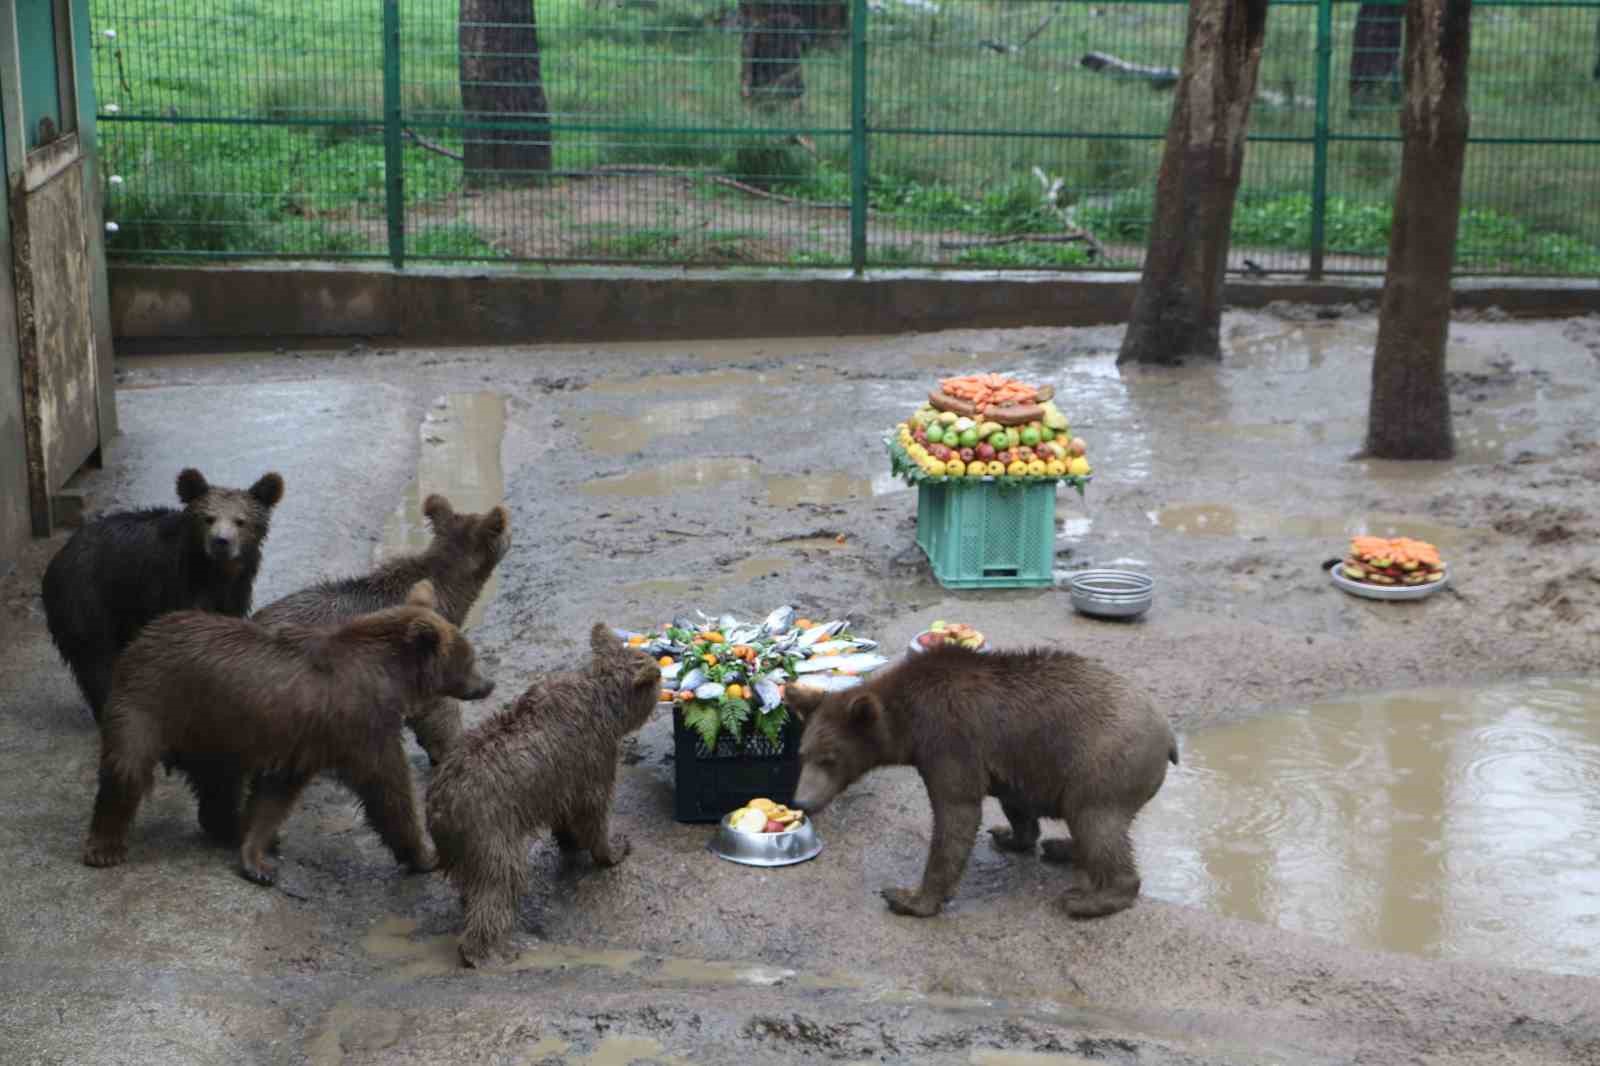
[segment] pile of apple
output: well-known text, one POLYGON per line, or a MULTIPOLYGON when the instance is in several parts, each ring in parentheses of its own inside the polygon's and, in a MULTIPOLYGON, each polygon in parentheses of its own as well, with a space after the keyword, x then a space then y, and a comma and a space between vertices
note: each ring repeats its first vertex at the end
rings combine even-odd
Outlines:
POLYGON ((757 798, 727 816, 729 827, 742 832, 773 834, 798 831, 804 822, 804 812, 791 809, 765 798, 757 798))
POLYGON ((987 476, 1058 478, 1065 476, 1088 477, 1091 472, 1083 439, 1071 437, 1067 420, 1049 403, 1045 403, 1041 418, 1022 425, 1004 426, 996 422, 964 416, 925 405, 896 428, 896 439, 901 447, 927 476, 980 478, 987 476))
POLYGON ((916 639, 918 645, 925 649, 932 649, 948 645, 955 645, 973 650, 980 650, 986 641, 984 635, 974 627, 963 623, 947 622, 941 620, 932 623, 929 630, 919 635, 916 639))

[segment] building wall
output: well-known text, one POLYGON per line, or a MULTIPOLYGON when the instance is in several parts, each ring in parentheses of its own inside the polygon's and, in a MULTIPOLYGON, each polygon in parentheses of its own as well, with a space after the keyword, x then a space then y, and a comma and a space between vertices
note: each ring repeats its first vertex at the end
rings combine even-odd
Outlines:
MULTIPOLYGON (((21 400, 20 368, 15 319, 15 303, 11 277, 12 259, 8 212, 0 209, 0 575, 9 570, 18 550, 30 534, 27 474, 21 400)), ((0 112, 0 175, 5 173, 4 115, 0 112)))

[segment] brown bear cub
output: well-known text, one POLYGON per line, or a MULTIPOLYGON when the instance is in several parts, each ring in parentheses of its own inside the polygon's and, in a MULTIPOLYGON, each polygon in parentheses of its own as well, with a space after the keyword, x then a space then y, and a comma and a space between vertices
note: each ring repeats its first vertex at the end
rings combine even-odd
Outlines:
POLYGON ((591 661, 585 671, 548 675, 535 682, 513 705, 470 731, 435 771, 427 797, 428 826, 439 852, 440 866, 460 892, 466 916, 460 956, 464 965, 477 966, 501 949, 514 928, 517 902, 527 882, 527 839, 541 828, 549 828, 564 854, 586 849, 602 867, 620 863, 630 849, 626 839, 609 836, 610 813, 621 739, 643 727, 659 699, 660 667, 647 653, 625 647, 608 627, 598 624, 591 630, 591 661))
MULTIPOLYGON (((425 499, 421 509, 433 532, 425 551, 391 558, 367 575, 324 581, 284 597, 256 611, 252 619, 262 624, 326 625, 403 604, 414 583, 426 579, 432 583, 439 613, 455 627, 461 627, 482 589, 510 546, 509 514, 502 506, 481 515, 456 513, 445 496, 434 494, 425 499)), ((436 765, 461 736, 463 727, 460 706, 452 700, 442 699, 409 724, 419 744, 436 765)))
POLYGON ((100 781, 83 861, 90 866, 113 866, 125 860, 128 828, 151 784, 156 764, 171 760, 193 779, 201 802, 201 823, 217 833, 236 813, 245 775, 256 777, 242 820, 241 873, 259 884, 272 884, 275 872, 265 855, 305 785, 320 772, 333 769, 362 799, 368 820, 400 861, 419 871, 433 868, 437 859, 422 833, 408 763, 387 758, 404 720, 440 696, 482 700, 494 687, 477 673, 473 648, 455 627, 435 612, 431 586, 421 581, 403 605, 327 628, 286 625, 269 629, 249 620, 196 611, 175 612, 150 623, 119 659, 101 727, 100 781))
POLYGON ((908 657, 852 689, 826 694, 797 683, 788 686, 785 699, 804 722, 795 805, 813 815, 865 772, 882 765, 915 765, 929 793, 934 823, 929 856, 920 888, 886 888, 882 895, 896 914, 933 916, 952 895, 968 861, 981 821, 981 803, 986 794, 998 798, 1011 828, 991 830, 995 844, 1006 851, 1031 852, 1039 842, 1041 817, 1060 818, 1068 824, 1072 839, 1044 841, 1044 858, 1073 865, 1061 907, 1074 918, 1107 915, 1131 906, 1141 889, 1129 832, 1134 817, 1163 785, 1168 761, 1177 764, 1178 748, 1168 723, 1147 698, 1114 673, 1078 655, 1050 650, 984 653, 949 646, 908 657))
POLYGON ((272 511, 284 492, 283 480, 276 472, 263 475, 248 491, 210 485, 197 469, 180 471, 175 484, 182 509, 162 507, 110 514, 78 529, 51 561, 43 578, 43 599, 49 631, 97 720, 101 717, 116 657, 151 619, 176 610, 197 609, 241 617, 248 613, 272 511))

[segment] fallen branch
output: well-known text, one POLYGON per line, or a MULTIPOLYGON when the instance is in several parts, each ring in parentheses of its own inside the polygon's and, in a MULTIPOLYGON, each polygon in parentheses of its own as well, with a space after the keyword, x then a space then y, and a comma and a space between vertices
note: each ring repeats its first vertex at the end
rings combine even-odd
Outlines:
MULTIPOLYGON (((1079 65, 1089 70, 1104 73, 1114 77, 1148 82, 1152 88, 1162 91, 1175 88, 1182 71, 1169 67, 1156 67, 1134 63, 1106 53, 1088 52, 1080 58, 1079 65)), ((1292 91, 1279 91, 1268 89, 1258 89, 1254 100, 1268 107, 1279 109, 1315 109, 1314 99, 1295 95, 1292 91)))
POLYGON ((1062 234, 1026 234, 966 241, 942 240, 937 245, 942 250, 960 250, 996 247, 1022 243, 1063 244, 1072 243, 1085 243, 1098 258, 1105 259, 1107 255, 1105 248, 1091 233, 1083 230, 1062 234))
POLYGON ((459 162, 464 162, 464 155, 450 150, 424 138, 413 130, 407 128, 402 131, 404 136, 424 149, 459 162))
POLYGON ((1149 81, 1156 89, 1170 89, 1176 85, 1180 77, 1180 70, 1169 67, 1155 67, 1133 63, 1106 53, 1090 52, 1083 55, 1079 61, 1080 66, 1090 70, 1109 74, 1117 77, 1149 81))
POLYGON ((1053 21, 1060 9, 1059 5, 1046 16, 1034 29, 1027 33, 1019 44, 1013 45, 1005 42, 992 39, 981 39, 977 42, 980 47, 985 48, 1000 54, 1011 54, 1020 52, 1033 43, 1053 21))

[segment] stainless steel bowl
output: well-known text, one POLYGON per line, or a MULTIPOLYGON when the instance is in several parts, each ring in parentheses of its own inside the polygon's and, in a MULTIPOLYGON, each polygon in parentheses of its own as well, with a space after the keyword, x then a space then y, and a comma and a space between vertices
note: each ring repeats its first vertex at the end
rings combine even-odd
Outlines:
POLYGON ((1078 572, 1072 576, 1070 584, 1071 600, 1075 609, 1089 615, 1106 618, 1130 618, 1143 614, 1154 603, 1153 581, 1147 574, 1131 571, 1101 569, 1078 572))
POLYGON ((780 834, 749 833, 732 828, 726 815, 718 824, 718 830, 709 845, 710 850, 718 856, 731 862, 760 867, 776 867, 800 863, 816 857, 822 850, 822 844, 811 819, 807 817, 799 830, 780 834))

